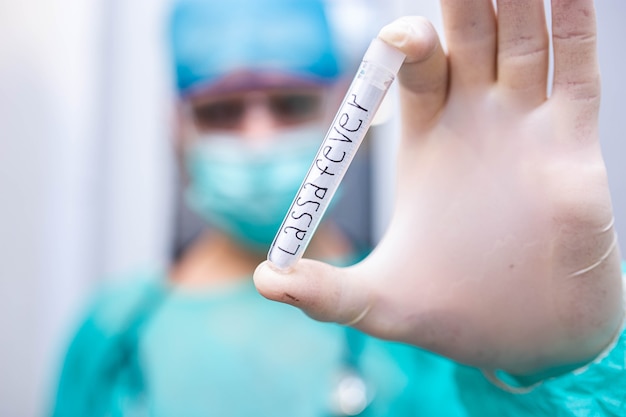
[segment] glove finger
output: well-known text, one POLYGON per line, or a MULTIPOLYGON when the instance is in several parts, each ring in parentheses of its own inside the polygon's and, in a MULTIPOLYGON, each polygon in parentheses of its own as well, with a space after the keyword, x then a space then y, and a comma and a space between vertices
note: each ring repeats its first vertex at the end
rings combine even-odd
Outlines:
POLYGON ((402 115, 404 126, 414 132, 427 128, 429 124, 445 103, 448 83, 447 60, 434 27, 424 17, 403 17, 384 27, 377 36, 384 41, 400 50, 407 55, 403 65, 398 75, 401 86, 402 115))
POLYGON ((355 285, 349 268, 339 268, 318 261, 303 259, 297 263, 293 270, 288 273, 281 273, 272 268, 267 261, 258 266, 254 274, 254 282, 259 293, 270 300, 286 303, 299 308, 312 318, 320 321, 333 322, 349 325, 355 324, 369 311, 368 293, 365 285, 355 285))

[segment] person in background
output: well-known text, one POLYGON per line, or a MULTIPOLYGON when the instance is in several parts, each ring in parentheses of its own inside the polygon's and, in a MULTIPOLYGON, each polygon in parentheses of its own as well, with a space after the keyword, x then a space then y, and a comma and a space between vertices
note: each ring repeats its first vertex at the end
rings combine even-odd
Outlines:
MULTIPOLYGON (((100 290, 70 345, 65 358, 52 415, 56 417, 89 416, 272 416, 309 417, 340 415, 387 416, 441 415, 463 416, 455 401, 447 405, 443 402, 457 396, 449 382, 451 367, 436 357, 408 346, 369 338, 355 329, 312 321, 295 308, 268 301, 257 293, 252 281, 253 270, 261 262, 317 150, 345 88, 343 75, 348 65, 342 60, 320 0, 182 0, 175 2, 169 22, 169 36, 177 90, 178 130, 177 146, 186 180, 185 198, 189 207, 211 226, 181 253, 169 270, 133 274, 114 287, 100 290)), ((350 265, 367 254, 328 218, 319 228, 306 256, 340 265, 350 265)))

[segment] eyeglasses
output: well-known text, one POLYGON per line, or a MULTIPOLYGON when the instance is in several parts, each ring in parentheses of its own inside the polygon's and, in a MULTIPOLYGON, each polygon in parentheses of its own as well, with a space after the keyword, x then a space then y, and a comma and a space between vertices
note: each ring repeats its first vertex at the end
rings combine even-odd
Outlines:
POLYGON ((243 93, 225 96, 215 99, 192 102, 192 112, 196 126, 201 130, 208 130, 219 129, 234 130, 240 128, 247 111, 253 106, 264 106, 277 124, 284 126, 293 125, 313 120, 321 114, 323 95, 319 90, 275 90, 270 91, 243 93))

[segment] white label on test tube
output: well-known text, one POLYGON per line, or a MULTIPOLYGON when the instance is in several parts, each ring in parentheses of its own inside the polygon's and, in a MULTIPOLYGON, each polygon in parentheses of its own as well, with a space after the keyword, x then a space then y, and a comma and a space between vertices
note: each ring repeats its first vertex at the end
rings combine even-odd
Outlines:
POLYGON ((374 39, 367 51, 355 77, 313 162, 269 250, 268 259, 271 266, 282 272, 288 272, 302 256, 360 145, 382 101, 405 57, 403 53, 385 43, 379 39, 374 39))

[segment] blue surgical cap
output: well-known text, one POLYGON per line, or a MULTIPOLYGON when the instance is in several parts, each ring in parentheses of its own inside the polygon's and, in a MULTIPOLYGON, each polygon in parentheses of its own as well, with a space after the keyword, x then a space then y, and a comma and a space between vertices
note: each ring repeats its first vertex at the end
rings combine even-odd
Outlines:
POLYGON ((237 72, 262 73, 278 73, 293 77, 300 77, 314 82, 329 83, 339 77, 341 70, 337 50, 321 0, 180 0, 175 3, 170 22, 170 38, 178 91, 182 95, 211 85, 226 75, 237 72))

